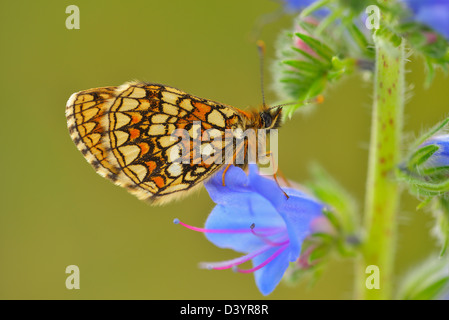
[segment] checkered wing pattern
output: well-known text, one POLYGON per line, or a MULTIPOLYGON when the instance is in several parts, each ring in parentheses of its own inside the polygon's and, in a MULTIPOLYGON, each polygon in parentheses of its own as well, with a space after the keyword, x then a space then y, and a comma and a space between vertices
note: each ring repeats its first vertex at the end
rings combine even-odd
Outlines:
POLYGON ((215 173, 225 162, 225 149, 230 129, 243 128, 245 115, 238 109, 212 101, 193 96, 174 88, 157 84, 135 83, 128 83, 119 87, 109 87, 86 90, 73 94, 67 104, 66 115, 71 136, 78 148, 99 174, 126 188, 140 198, 157 204, 161 204, 186 195, 215 173))

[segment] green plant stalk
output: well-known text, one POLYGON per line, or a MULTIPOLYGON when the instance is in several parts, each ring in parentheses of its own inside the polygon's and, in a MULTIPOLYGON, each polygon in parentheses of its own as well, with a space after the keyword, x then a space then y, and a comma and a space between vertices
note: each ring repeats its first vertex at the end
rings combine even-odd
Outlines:
POLYGON ((400 160, 400 149, 405 89, 405 74, 404 65, 405 61, 404 40, 394 43, 388 37, 375 35, 374 39, 376 50, 376 64, 374 90, 374 98, 369 156, 365 209, 365 235, 362 247, 362 256, 357 266, 356 293, 358 299, 392 299, 392 294, 394 259, 396 242, 397 216, 400 194, 399 187, 394 177, 395 168, 400 160), (366 282, 373 283, 369 277, 374 273, 366 273, 366 268, 371 265, 379 267, 379 289, 367 287, 366 282))

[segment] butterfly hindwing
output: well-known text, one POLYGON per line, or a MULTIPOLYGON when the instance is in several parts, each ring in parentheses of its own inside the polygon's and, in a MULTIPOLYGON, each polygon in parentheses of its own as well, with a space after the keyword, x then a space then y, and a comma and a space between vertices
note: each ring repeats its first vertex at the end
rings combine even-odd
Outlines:
POLYGON ((115 177, 119 173, 119 168, 117 162, 108 160, 107 156, 110 150, 104 139, 107 135, 106 128, 101 123, 115 98, 115 94, 117 87, 105 87, 82 91, 74 94, 68 99, 66 110, 66 115, 69 132, 73 141, 91 165, 95 168, 97 172, 103 176, 115 177))

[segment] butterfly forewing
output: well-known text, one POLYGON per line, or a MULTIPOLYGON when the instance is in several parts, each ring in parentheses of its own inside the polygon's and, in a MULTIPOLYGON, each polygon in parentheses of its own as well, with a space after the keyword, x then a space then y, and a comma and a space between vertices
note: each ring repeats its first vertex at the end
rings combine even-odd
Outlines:
POLYGON ((193 96, 174 88, 157 84, 129 83, 118 87, 110 87, 87 90, 74 94, 68 101, 66 113, 69 129, 73 140, 86 158, 100 174, 125 187, 140 198, 149 200, 154 203, 163 203, 185 195, 218 170, 225 162, 225 146, 230 129, 243 128, 243 115, 238 109, 212 101, 193 96), (218 149, 224 149, 221 153, 211 153, 208 157, 194 149, 194 141, 198 141, 202 148, 211 136, 221 138, 213 145, 218 149), (181 154, 174 149, 179 150, 180 145, 186 152, 181 154))

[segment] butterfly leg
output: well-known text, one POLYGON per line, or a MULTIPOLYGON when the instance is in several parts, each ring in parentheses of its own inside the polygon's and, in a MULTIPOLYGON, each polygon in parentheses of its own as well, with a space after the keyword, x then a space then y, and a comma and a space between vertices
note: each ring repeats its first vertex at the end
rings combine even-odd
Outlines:
POLYGON ((291 185, 289 181, 288 180, 279 168, 278 167, 277 173, 279 177, 280 175, 280 179, 281 177, 287 187, 291 187, 291 185))
POLYGON ((225 184, 225 177, 226 173, 232 164, 228 164, 224 170, 222 176, 222 184, 225 188, 226 185, 225 184))
POLYGON ((222 177, 222 184, 224 187, 226 186, 225 181, 225 175, 228 170, 232 164, 234 164, 235 161, 238 153, 244 148, 245 151, 247 149, 247 145, 246 144, 242 144, 244 145, 239 146, 235 153, 234 153, 232 161, 230 164, 228 164, 223 172, 222 177))
MULTIPOLYGON (((288 200, 289 198, 289 197, 286 193, 282 188, 279 183, 276 173, 273 173, 273 177, 276 183, 280 189, 286 197, 288 200)), ((272 151, 270 151, 266 153, 266 156, 270 156, 273 163, 274 165, 274 160, 272 151)), ((286 182, 287 186, 290 186, 289 182, 287 180, 284 175, 280 172, 280 174, 283 180, 286 182)))

